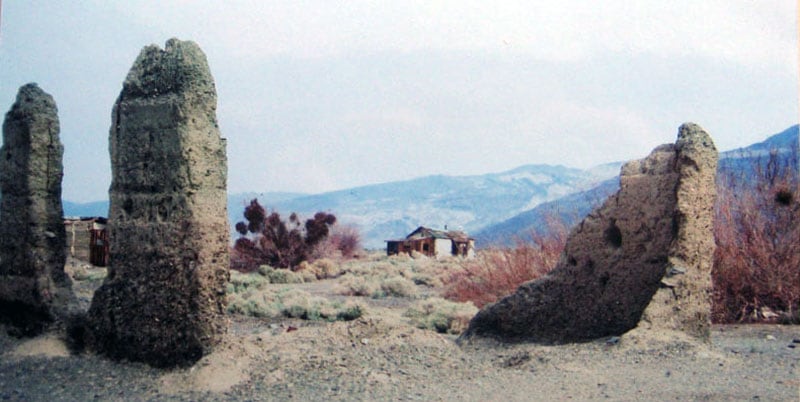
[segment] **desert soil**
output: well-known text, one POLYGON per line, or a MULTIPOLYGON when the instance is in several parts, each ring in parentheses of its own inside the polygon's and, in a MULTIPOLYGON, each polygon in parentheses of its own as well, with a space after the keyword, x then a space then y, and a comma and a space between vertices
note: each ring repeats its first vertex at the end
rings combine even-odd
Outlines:
MULTIPOLYGON (((733 400, 800 401, 800 326, 742 325, 715 326, 709 344, 675 334, 658 333, 636 329, 618 339, 602 339, 588 343, 551 346, 531 344, 505 344, 485 340, 457 346, 455 337, 413 327, 402 315, 410 301, 391 297, 383 299, 358 298, 369 305, 366 315, 353 321, 328 323, 286 319, 258 319, 231 315, 227 339, 212 353, 190 368, 167 370, 152 368, 140 363, 116 362, 90 354, 71 354, 58 334, 50 333, 29 340, 11 337, 0 326, 0 400, 24 401, 149 400, 296 400, 300 401, 361 400, 555 401, 560 400, 733 400)), ((332 279, 298 286, 316 296, 343 298, 333 292, 332 279)), ((87 303, 97 281, 76 281, 75 292, 87 303)))

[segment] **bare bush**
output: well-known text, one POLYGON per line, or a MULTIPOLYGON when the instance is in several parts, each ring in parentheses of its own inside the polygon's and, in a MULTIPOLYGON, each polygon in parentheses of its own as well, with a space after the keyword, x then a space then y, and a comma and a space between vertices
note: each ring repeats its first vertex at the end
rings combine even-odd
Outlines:
POLYGON ((765 158, 755 158, 751 169, 723 171, 718 177, 718 198, 715 209, 715 222, 714 233, 717 245, 712 275, 714 284, 713 320, 718 323, 778 321, 800 323, 800 206, 797 169, 797 152, 787 155, 773 151, 765 158))
POLYGON ((535 233, 531 235, 532 242, 518 241, 515 248, 494 248, 479 252, 475 259, 462 262, 462 269, 453 273, 446 280, 444 296, 448 299, 460 302, 472 301, 479 308, 513 292, 522 283, 539 278, 554 268, 565 246, 567 231, 566 225, 554 219, 550 220, 550 229, 547 234, 535 233))
POLYGON ((331 228, 331 232, 325 239, 317 245, 313 253, 314 259, 323 258, 343 258, 348 259, 357 257, 362 250, 361 239, 360 233, 356 227, 351 225, 342 225, 336 224, 331 228))

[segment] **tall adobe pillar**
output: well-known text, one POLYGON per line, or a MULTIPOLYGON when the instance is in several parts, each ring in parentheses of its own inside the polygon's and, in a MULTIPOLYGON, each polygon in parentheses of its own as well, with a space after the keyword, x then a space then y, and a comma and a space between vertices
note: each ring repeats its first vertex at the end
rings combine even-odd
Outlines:
POLYGON ((170 39, 163 50, 154 45, 144 47, 128 74, 113 109, 110 142, 112 169, 109 218, 110 256, 108 277, 95 294, 88 315, 87 347, 113 357, 146 362, 155 366, 190 366, 215 346, 226 331, 225 310, 225 292, 229 262, 229 232, 226 209, 226 179, 227 169, 225 141, 220 135, 216 118, 216 91, 204 53, 194 42, 170 39))
POLYGON ((54 319, 63 319, 72 296, 71 281, 64 271, 65 258, 65 234, 61 196, 61 183, 63 174, 62 159, 64 149, 59 138, 60 127, 56 105, 52 97, 32 82, 20 88, 15 102, 7 113, 3 125, 3 145, 0 149, 0 321, 10 322, 22 335, 35 335, 54 319))

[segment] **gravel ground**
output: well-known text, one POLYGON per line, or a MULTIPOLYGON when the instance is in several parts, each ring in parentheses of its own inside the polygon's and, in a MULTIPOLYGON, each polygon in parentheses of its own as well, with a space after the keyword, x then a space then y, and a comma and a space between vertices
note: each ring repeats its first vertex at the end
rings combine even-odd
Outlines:
POLYGON ((0 335, 0 400, 50 401, 101 400, 544 400, 800 400, 800 327, 787 326, 716 326, 710 346, 675 336, 661 336, 633 331, 615 343, 604 340, 589 343, 555 346, 524 344, 510 345, 484 341, 458 347, 453 337, 418 329, 397 321, 369 315, 356 321, 307 325, 299 321, 267 324, 256 320, 232 321, 232 335, 214 352, 189 369, 162 370, 135 363, 110 361, 94 355, 70 355, 60 340, 53 334, 23 340, 0 335))
MULTIPOLYGON (((231 316, 228 337, 216 350, 189 369, 161 370, 140 363, 116 362, 90 354, 71 355, 57 333, 49 333, 29 340, 10 337, 0 325, 0 400, 22 401, 265 400, 327 401, 331 400, 518 401, 599 400, 733 400, 800 401, 800 326, 754 325, 714 326, 710 344, 700 343, 681 334, 635 330, 619 338, 569 345, 502 344, 485 339, 458 346, 454 337, 412 327, 402 314, 411 302, 406 298, 360 299, 368 304, 367 315, 354 321, 329 323, 280 318, 260 319, 231 316)), ((101 270, 89 269, 99 279, 75 282, 74 291, 87 307, 92 293, 101 280, 101 270)), ((340 299, 331 280, 296 286, 316 296, 340 299)))

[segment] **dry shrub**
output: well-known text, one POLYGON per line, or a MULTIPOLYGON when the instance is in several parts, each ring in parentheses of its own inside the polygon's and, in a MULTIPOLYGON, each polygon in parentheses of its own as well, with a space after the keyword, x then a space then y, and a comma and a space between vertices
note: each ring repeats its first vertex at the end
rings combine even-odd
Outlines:
POLYGON ((797 156, 796 152, 788 158, 772 151, 766 160, 755 160, 751 173, 747 172, 735 174, 725 170, 718 176, 714 234, 717 246, 714 256, 713 278, 714 288, 713 320, 718 323, 778 321, 800 323, 800 206, 797 171, 797 156))
POLYGON ((231 271, 227 291, 228 294, 237 293, 242 293, 246 291, 258 290, 263 289, 266 285, 270 283, 269 280, 262 275, 251 273, 253 274, 246 274, 235 271, 231 271))
POLYGON ((341 274, 341 268, 339 264, 332 260, 327 258, 323 258, 313 262, 311 265, 313 269, 316 274, 318 279, 335 278, 341 274))
POLYGON ((337 287, 338 288, 337 293, 350 296, 370 296, 375 293, 380 289, 380 285, 375 278, 350 275, 346 275, 339 280, 337 287))
POLYGON ((474 259, 463 261, 461 270, 455 272, 445 279, 444 298, 460 302, 470 301, 480 308, 501 298, 515 291, 520 284, 543 276, 555 267, 566 242, 567 227, 563 224, 551 219, 549 234, 531 234, 531 242, 518 241, 515 248, 497 248, 480 251, 474 259))
POLYGON ((372 297, 378 298, 390 296, 397 297, 413 297, 417 295, 417 289, 413 281, 401 276, 395 276, 382 280, 380 283, 380 291, 373 294, 372 297))
POLYGON ((394 297, 415 297, 418 292, 414 282, 407 278, 400 276, 385 277, 377 276, 360 276, 349 274, 341 278, 338 284, 338 293, 343 295, 354 296, 362 296, 375 298, 394 297))
POLYGON ((276 269, 267 265, 263 265, 258 268, 258 274, 266 278, 270 284, 293 284, 305 282, 305 278, 302 274, 284 269, 276 269))
POLYGON ((365 313, 365 308, 360 304, 349 302, 344 303, 338 302, 331 302, 324 298, 313 296, 307 292, 298 289, 284 288, 276 291, 264 288, 251 288, 229 293, 227 309, 229 313, 257 317, 281 317, 298 318, 308 320, 324 320, 328 321, 345 320, 351 320, 359 317, 365 313))
POLYGON ((322 258, 340 258, 349 259, 357 257, 362 250, 361 239, 360 233, 356 227, 351 225, 341 225, 337 224, 332 226, 330 234, 320 243, 316 247, 313 254, 315 259, 322 258))
POLYGON ((453 302, 436 297, 426 299, 416 302, 413 306, 408 309, 404 315, 410 318, 412 324, 422 329, 427 329, 434 330, 440 333, 459 334, 466 329, 472 317, 477 313, 478 309, 475 305, 470 302, 462 303, 453 302))

